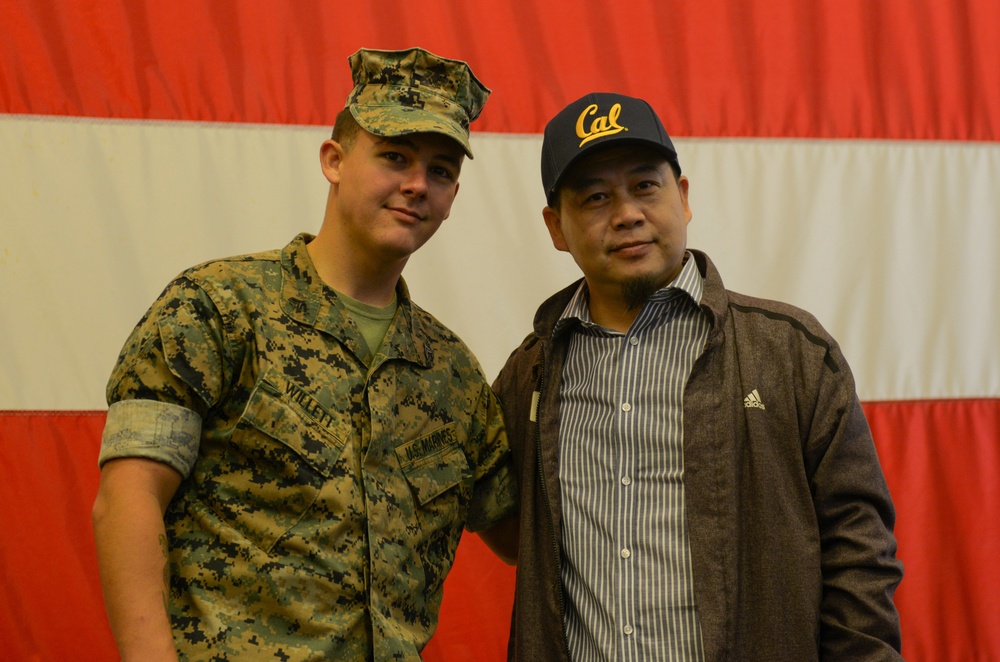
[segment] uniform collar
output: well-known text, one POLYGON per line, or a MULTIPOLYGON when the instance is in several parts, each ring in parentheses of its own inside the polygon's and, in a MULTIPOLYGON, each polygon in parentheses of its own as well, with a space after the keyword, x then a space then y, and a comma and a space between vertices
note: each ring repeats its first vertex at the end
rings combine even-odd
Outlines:
MULTIPOLYGON (((285 314, 303 324, 335 337, 357 356, 362 357, 367 354, 367 347, 356 324, 350 319, 349 313, 334 290, 323 283, 310 257, 306 246, 315 236, 303 232, 296 237, 281 251, 282 285, 282 308, 285 314)), ((396 288, 398 308, 386 334, 380 354, 389 359, 399 358, 425 366, 431 365, 433 357, 421 317, 415 315, 406 284, 401 277, 396 288)))

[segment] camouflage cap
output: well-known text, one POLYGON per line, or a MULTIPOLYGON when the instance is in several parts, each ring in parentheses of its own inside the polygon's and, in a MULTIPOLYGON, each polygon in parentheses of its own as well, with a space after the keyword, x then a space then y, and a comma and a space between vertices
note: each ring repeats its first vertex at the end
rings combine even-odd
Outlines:
POLYGON ((440 57, 420 48, 393 51, 361 49, 349 57, 355 87, 348 96, 346 105, 361 127, 375 135, 386 137, 422 132, 440 133, 456 140, 471 159, 472 155, 469 139, 469 125, 481 112, 490 92, 475 76, 465 62, 440 57))

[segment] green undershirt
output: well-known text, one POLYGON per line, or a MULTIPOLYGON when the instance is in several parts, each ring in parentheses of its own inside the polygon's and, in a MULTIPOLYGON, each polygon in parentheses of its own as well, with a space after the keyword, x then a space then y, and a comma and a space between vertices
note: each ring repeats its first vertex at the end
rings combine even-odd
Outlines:
POLYGON ((369 354, 367 358, 374 357, 381 347, 386 333, 394 316, 398 304, 395 293, 391 302, 386 306, 382 307, 370 305, 347 296, 340 292, 336 292, 357 325, 369 350, 369 354))

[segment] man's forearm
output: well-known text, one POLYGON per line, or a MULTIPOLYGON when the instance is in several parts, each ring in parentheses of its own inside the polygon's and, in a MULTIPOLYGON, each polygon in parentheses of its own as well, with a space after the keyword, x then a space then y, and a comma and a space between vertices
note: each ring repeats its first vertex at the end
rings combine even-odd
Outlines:
POLYGON ((477 533, 480 537, 491 550, 495 554, 504 562, 509 565, 517 565, 519 541, 519 518, 515 515, 496 523, 491 527, 477 533))
POLYGON ((169 585, 169 566, 167 556, 167 542, 161 504, 154 492, 135 488, 135 483, 102 473, 101 487, 93 511, 93 520, 98 562, 105 603, 112 631, 123 661, 177 660, 167 608, 169 585))

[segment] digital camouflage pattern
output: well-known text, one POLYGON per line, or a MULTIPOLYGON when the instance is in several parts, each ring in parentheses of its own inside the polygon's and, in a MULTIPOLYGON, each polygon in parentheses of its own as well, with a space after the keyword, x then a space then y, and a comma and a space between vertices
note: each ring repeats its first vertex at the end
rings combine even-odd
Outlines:
POLYGON ((374 135, 389 137, 418 132, 441 133, 454 139, 462 146, 469 158, 473 157, 469 140, 469 127, 482 111, 490 92, 476 77, 465 62, 440 57, 419 48, 397 51, 360 49, 349 58, 354 85, 346 104, 361 127, 374 135))
POLYGON ((515 491, 499 407, 474 357, 463 343, 427 313, 410 302, 404 283, 397 290, 400 305, 378 353, 366 363, 367 346, 335 294, 322 284, 306 252, 307 235, 300 235, 283 250, 210 262, 182 273, 150 308, 126 344, 108 386, 109 413, 100 462, 132 454, 162 459, 186 475, 166 514, 170 569, 170 612, 178 649, 183 658, 203 660, 416 659, 435 628, 444 579, 452 563, 463 525, 476 531, 514 512, 515 491))

